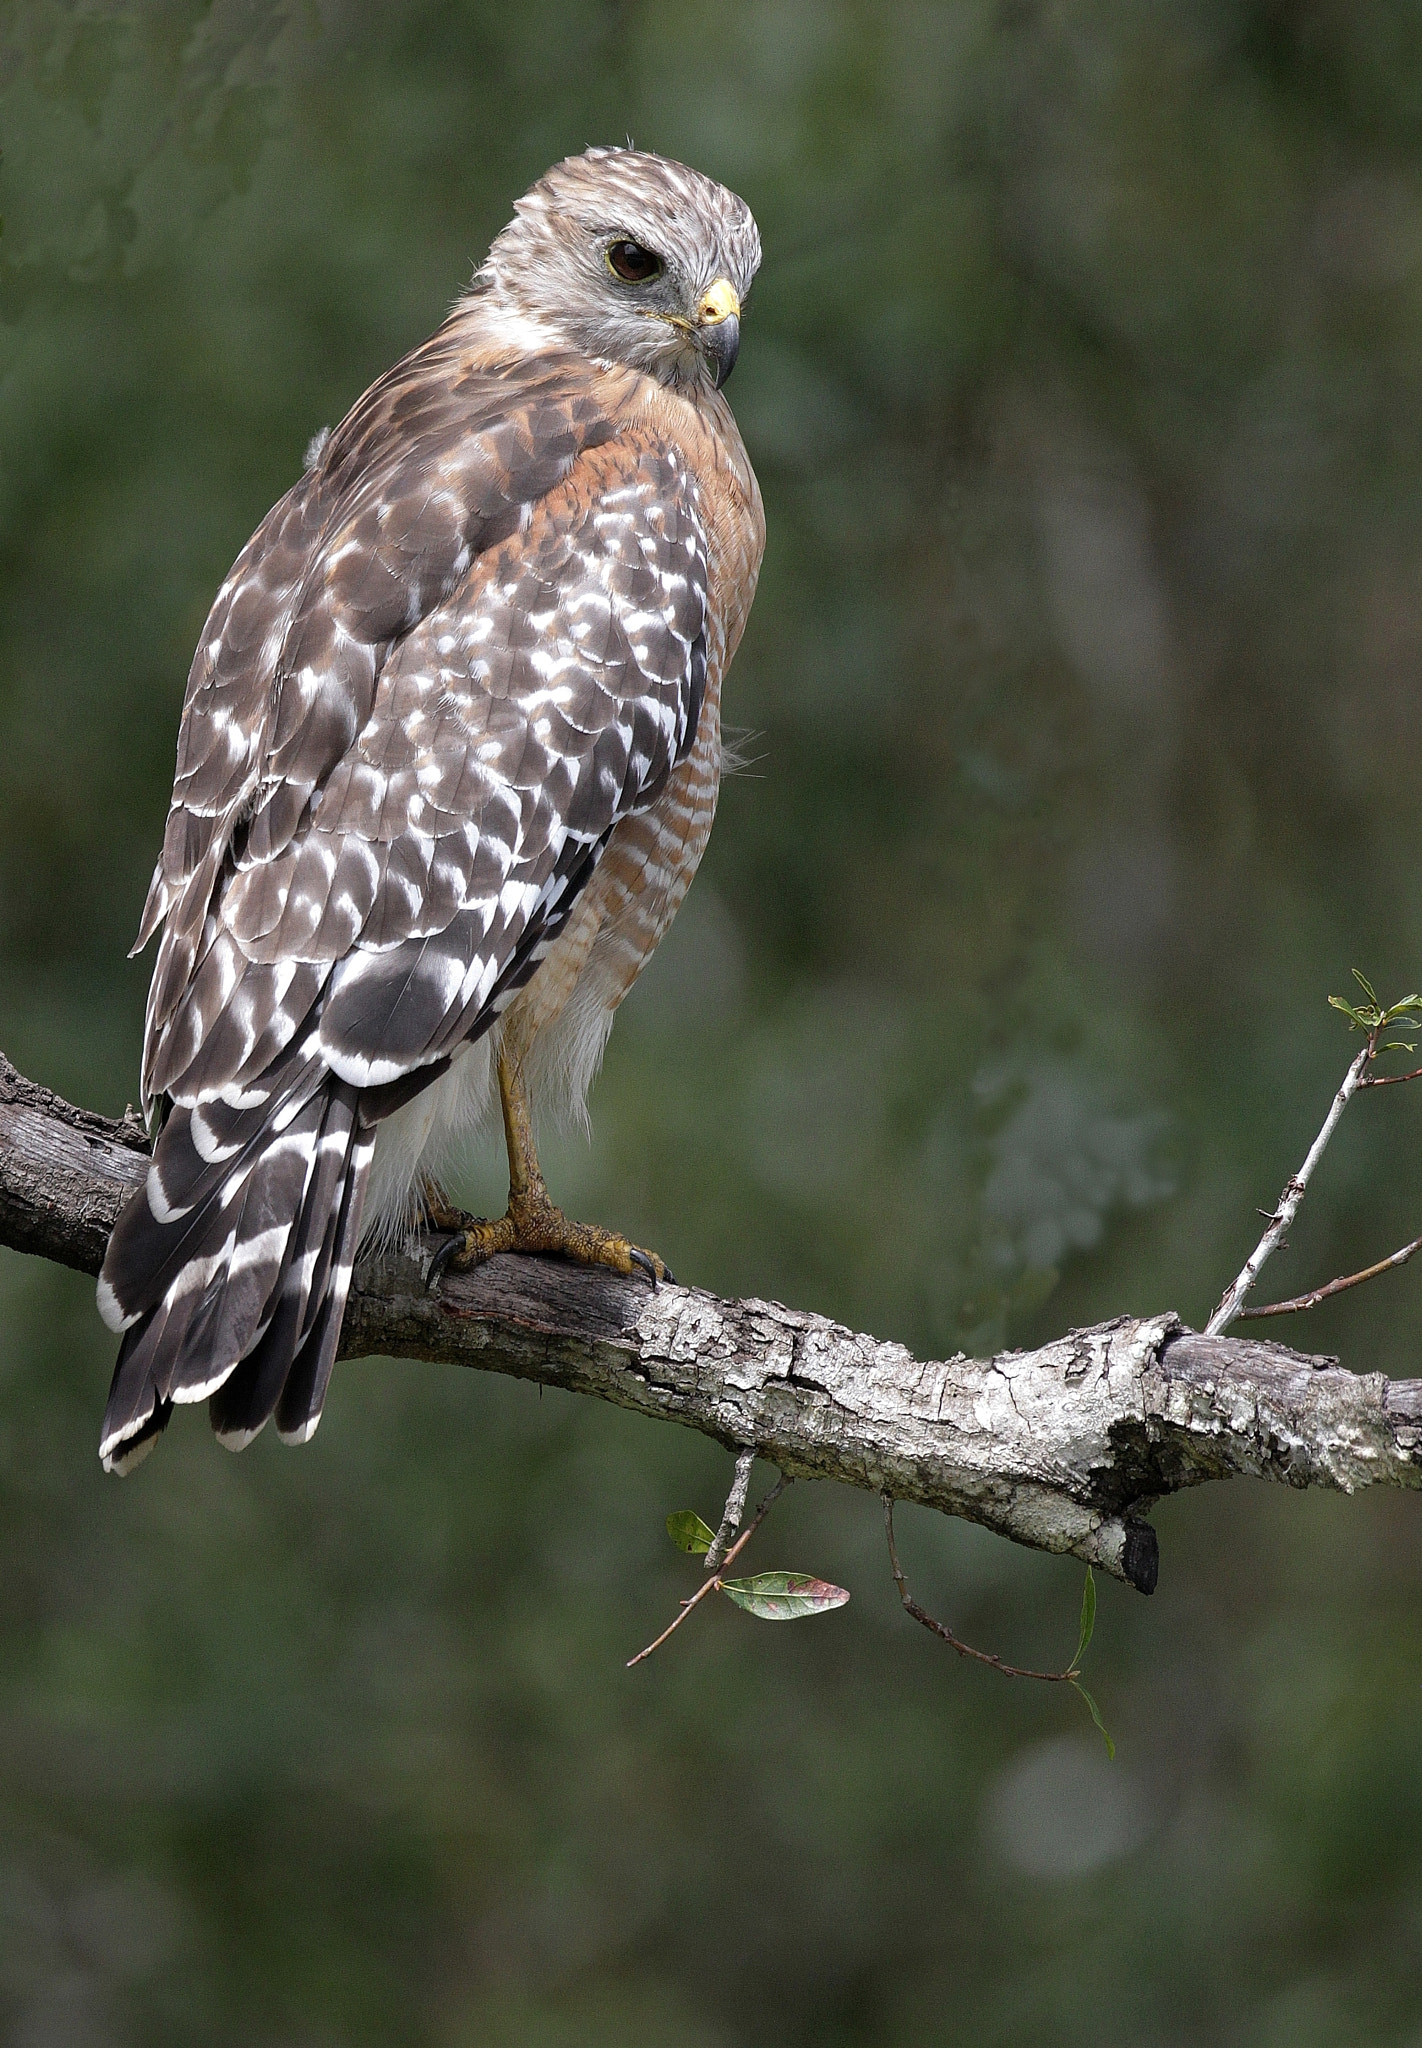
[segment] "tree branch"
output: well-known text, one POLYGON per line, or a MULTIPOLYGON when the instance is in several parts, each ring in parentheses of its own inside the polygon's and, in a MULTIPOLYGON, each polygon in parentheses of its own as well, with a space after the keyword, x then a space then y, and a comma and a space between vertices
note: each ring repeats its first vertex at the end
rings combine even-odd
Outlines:
MULTIPOLYGON (((609 1400, 643 1414, 699 1428, 737 1454, 751 1448, 791 1476, 832 1479, 971 1518, 1021 1543, 1078 1556, 1146 1592, 1156 1584, 1157 1538, 1143 1516, 1159 1496, 1236 1474, 1353 1491, 1370 1484, 1422 1487, 1422 1382, 1355 1374, 1276 1344, 1188 1333, 1171 1312, 1074 1332, 1033 1352, 920 1363, 902 1347, 769 1302, 724 1300, 698 1290, 626 1280, 550 1261, 504 1255, 428 1294, 414 1262, 392 1257, 359 1266, 348 1307, 341 1354, 415 1357, 495 1370, 609 1400)), ((116 1123, 70 1106, 22 1077, 0 1055, 0 1243, 97 1273, 113 1218, 144 1172, 146 1141, 135 1118, 116 1123)))
POLYGON ((1366 1043, 1353 1060, 1302 1166, 1291 1176, 1261 1238, 1240 1273, 1226 1291, 1206 1325, 1206 1336, 1221 1336, 1230 1323, 1243 1313, 1243 1306, 1265 1263, 1285 1240, 1315 1170, 1351 1098, 1365 1082, 1368 1068, 1377 1054, 1377 1030, 1370 1031, 1366 1043))

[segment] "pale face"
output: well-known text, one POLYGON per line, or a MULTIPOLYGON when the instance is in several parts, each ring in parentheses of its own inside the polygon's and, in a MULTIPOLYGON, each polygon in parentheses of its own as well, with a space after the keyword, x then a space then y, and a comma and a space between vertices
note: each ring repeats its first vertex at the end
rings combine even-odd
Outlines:
POLYGON ((759 237, 748 209, 733 193, 683 166, 634 151, 593 151, 557 166, 518 203, 517 218, 495 243, 478 281, 518 317, 534 322, 552 341, 594 358, 639 369, 663 382, 719 386, 731 373, 738 345, 740 311, 760 261, 759 237))

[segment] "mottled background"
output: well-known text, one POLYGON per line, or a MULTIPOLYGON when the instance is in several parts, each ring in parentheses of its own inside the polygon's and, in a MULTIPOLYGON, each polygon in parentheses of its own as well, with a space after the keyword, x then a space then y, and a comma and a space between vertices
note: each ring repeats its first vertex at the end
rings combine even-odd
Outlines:
MULTIPOLYGON (((697 4, 12 0, 0 22, 0 1045, 33 1076, 110 1111, 134 1093, 147 962, 125 962, 163 819, 186 662, 220 576, 319 428, 437 321, 522 189, 556 156, 625 133, 725 178, 755 206, 767 249, 732 393, 766 492, 771 545, 727 715, 756 734, 680 923, 626 1008, 593 1100, 595 1135, 549 1154, 568 1206, 631 1228, 697 1282, 817 1307, 926 1351, 1032 1340, 1123 1309, 1205 1314, 1311 1134, 1350 1050, 1328 998, 1359 965, 1394 995, 1422 981, 1422 12, 1407 0, 955 0, 953 5, 697 4)), ((718 1508, 728 1463, 714 1445, 571 1398, 442 1368, 343 1366, 313 1448, 229 1457, 187 1416, 132 1482, 104 1480, 95 1451, 112 1350, 83 1279, 0 1253, 0 2019, 18 2048, 145 2044, 885 2048, 892 2043, 1422 2043, 1422 1502, 1218 1489, 1164 1505, 1155 1599, 1106 1586, 1088 1672, 1120 1748, 1114 1766, 1074 1700, 961 1665, 898 1612, 870 1498, 797 1487, 757 1546, 763 1564, 815 1569, 853 1588, 846 1612, 777 1630, 722 1607, 632 1675, 622 1667, 695 1576, 663 1534, 670 1507, 718 1508)), ((1422 1230, 1422 1102, 1396 1090, 1355 1108, 1272 1278, 1283 1292, 1379 1254, 1422 1230)), ((1070 1652, 1080 1569, 909 1511, 900 1530, 917 1589, 977 1640, 1027 1662, 1070 1652)), ((1414 1268, 1287 1331, 1364 1369, 1417 1373, 1422 1279, 1414 1268)), ((469 1193, 502 1199, 492 1156, 469 1193)))

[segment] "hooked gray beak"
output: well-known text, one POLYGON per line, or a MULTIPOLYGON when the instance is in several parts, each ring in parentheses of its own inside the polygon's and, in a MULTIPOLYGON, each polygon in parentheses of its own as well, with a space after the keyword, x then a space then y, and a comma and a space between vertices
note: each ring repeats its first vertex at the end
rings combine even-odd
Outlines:
POLYGON ((700 331, 701 346, 713 367, 715 388, 720 389, 729 378, 737 360, 740 337, 740 324, 737 316, 732 315, 700 331))
POLYGON ((697 309, 697 341, 713 368, 715 388, 720 389, 729 378, 737 360, 740 336, 740 302, 735 289, 725 277, 715 280, 703 297, 697 309))

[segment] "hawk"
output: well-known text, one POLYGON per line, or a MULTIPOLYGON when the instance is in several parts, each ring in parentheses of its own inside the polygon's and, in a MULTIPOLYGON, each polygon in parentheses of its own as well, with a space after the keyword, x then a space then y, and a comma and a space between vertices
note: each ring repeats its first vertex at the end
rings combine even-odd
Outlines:
POLYGON ((176 1404, 207 1399, 218 1439, 241 1449, 273 1418, 285 1441, 306 1441, 321 1417, 358 1246, 424 1218, 451 1230, 439 1257, 460 1267, 514 1248, 665 1278, 662 1262, 615 1232, 567 1219, 548 1197, 533 1143, 531 1097, 582 1104, 619 1004, 672 920, 706 845, 720 781, 720 687, 750 611, 765 539, 759 489, 722 388, 737 358, 740 313, 760 261, 759 232, 743 200, 690 168, 628 147, 567 158, 530 189, 444 325, 368 389, 336 429, 311 443, 305 473, 258 527, 216 597, 187 682, 170 812, 135 951, 162 930, 146 1011, 142 1091, 158 1135, 148 1177, 117 1219, 97 1289, 101 1314, 123 1336, 101 1436, 103 1465, 123 1472, 150 1448, 176 1404), (447 1210, 438 1179, 449 1144, 490 1110, 498 1094, 511 1173, 507 1214, 484 1222, 447 1210))

